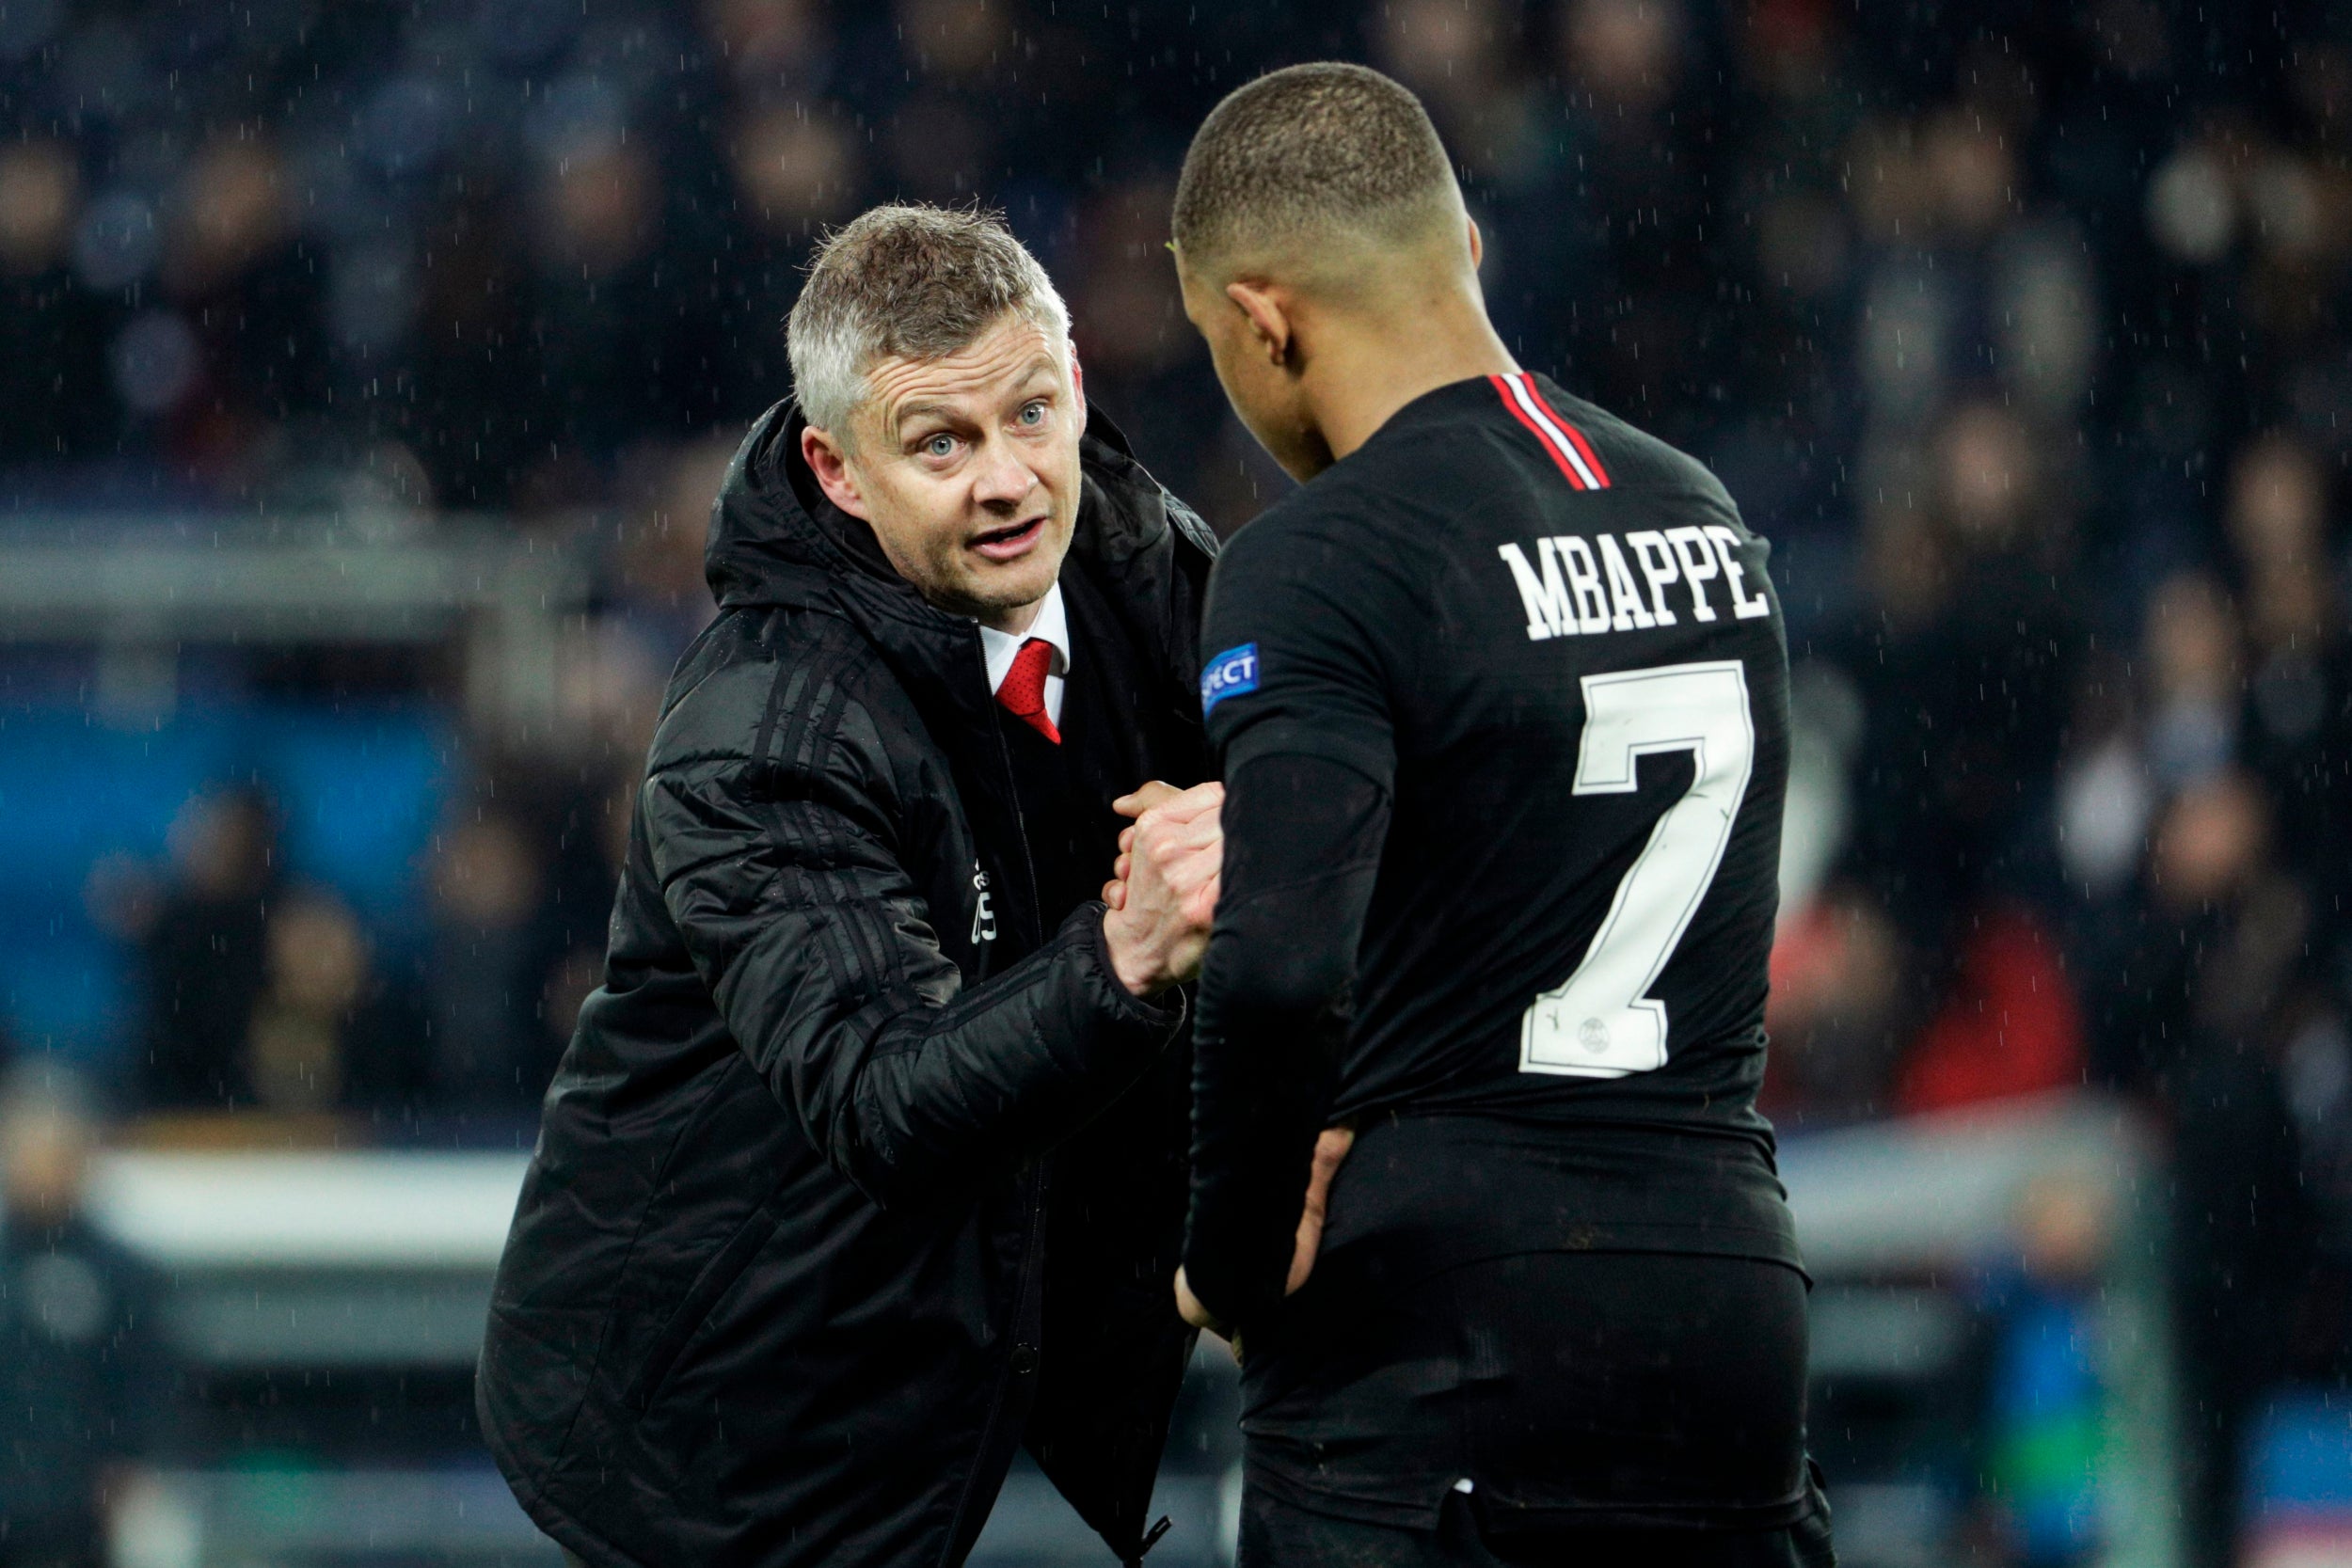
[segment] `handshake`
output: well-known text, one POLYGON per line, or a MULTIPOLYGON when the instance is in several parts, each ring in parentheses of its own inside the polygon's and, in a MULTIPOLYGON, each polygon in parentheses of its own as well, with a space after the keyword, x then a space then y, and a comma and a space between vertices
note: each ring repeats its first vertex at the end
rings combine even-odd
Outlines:
POLYGON ((1199 977, 1212 927, 1219 891, 1223 842, 1220 820, 1224 786, 1212 781, 1184 791, 1155 780, 1114 802, 1114 810, 1135 821, 1121 832, 1112 878, 1103 888, 1105 939, 1117 976, 1132 994, 1144 997, 1199 977))

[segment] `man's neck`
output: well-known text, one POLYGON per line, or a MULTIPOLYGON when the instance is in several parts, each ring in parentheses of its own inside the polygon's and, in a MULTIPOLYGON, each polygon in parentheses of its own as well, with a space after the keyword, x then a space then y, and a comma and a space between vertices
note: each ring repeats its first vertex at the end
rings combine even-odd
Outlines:
POLYGON ((1020 636, 1027 632, 1035 623, 1044 602, 1044 595, 1015 609, 989 611, 977 617, 982 626, 1009 636, 1020 636))
POLYGON ((1390 307, 1374 315, 1337 317, 1327 323, 1307 372, 1307 397, 1335 462, 1357 451, 1400 409, 1431 390, 1464 380, 1516 372, 1520 369, 1488 322, 1481 300, 1457 289, 1447 289, 1434 296, 1390 307))

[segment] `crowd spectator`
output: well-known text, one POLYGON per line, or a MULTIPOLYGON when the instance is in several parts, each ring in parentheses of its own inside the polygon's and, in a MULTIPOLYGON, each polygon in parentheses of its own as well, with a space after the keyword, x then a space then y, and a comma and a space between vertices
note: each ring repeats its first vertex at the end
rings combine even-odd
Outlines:
POLYGON ((2311 962, 2313 914, 2306 890, 2274 862, 2271 809, 2249 775, 2226 765, 2179 791, 2157 816, 2137 907, 2104 973, 2104 1075, 2158 1113, 2171 1144, 2174 1297, 2195 1479, 2186 1512, 2193 1544, 2206 1560, 2225 1559, 2235 1527, 2228 1500, 2240 1438, 2257 1398, 2287 1370, 2299 1296, 2310 1278, 2308 1218, 2294 1129, 2279 1069, 2297 1020, 2328 1004, 2311 962))
POLYGON ((8 1456, 0 1472, 0 1564, 9 1568, 98 1568, 104 1559, 106 1492, 118 1464, 151 1451, 169 1406, 169 1364, 154 1306, 161 1292, 148 1267, 87 1221, 83 1210, 95 1127, 77 1085, 32 1065, 14 1069, 0 1089, 0 1181, 6 1203, 0 1243, 0 1449, 8 1456))
POLYGON ((2029 1568, 2066 1568, 2097 1560, 2106 1534, 2099 1489, 2107 1357, 2098 1308, 2099 1275, 2115 1243, 2113 1214, 2099 1184, 2080 1172, 2064 1172, 2031 1182, 2017 1202, 2015 1255, 1988 1270, 1979 1301, 1988 1326, 1984 1373, 1985 1427, 1982 1447, 1991 1481, 1983 1513, 1993 1557, 2029 1568))
POLYGON ((1762 1104, 1777 1124, 1792 1130, 1816 1129, 1886 1116, 1894 1110, 1894 1079, 1915 1025, 1900 977, 1910 969, 1900 935, 1877 900, 1850 883, 1827 889, 1784 919, 1772 956, 1767 1025, 1772 1039, 1762 1104))
POLYGON ((145 1013, 139 1068, 139 1099, 151 1108, 223 1109, 243 1097, 245 1050, 258 1000, 266 982, 268 906, 283 876, 275 809, 263 794, 245 787, 200 795, 185 805, 171 832, 171 868, 159 898, 133 900, 128 918, 142 936, 145 1013))
MULTIPOLYGON (((526 1064, 517 1053, 537 1041, 538 976, 533 925, 540 902, 542 870, 523 828, 503 813, 482 808, 442 833, 434 875, 435 945, 427 970, 432 1006, 433 1080, 440 1096, 455 1103, 534 1100, 537 1085, 520 1085, 526 1064)), ((531 1067, 543 1053, 530 1051, 531 1067)))
POLYGON ((265 985, 257 1000, 241 1056, 245 1105, 296 1117, 348 1110, 395 1116, 413 1105, 427 1084, 422 1047, 427 1032, 411 997, 381 972, 371 940, 345 903, 320 889, 301 888, 278 900, 271 909, 266 932, 265 985))

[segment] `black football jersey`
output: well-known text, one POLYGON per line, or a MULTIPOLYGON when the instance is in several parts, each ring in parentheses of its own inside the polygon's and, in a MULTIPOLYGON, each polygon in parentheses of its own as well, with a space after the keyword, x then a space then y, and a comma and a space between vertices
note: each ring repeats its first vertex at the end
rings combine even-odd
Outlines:
POLYGON ((1598 1245, 1728 1251, 1796 1261, 1794 1238, 1772 1170, 1770 1127, 1756 1111, 1788 746, 1786 640, 1762 539, 1746 530, 1724 487, 1696 461, 1530 373, 1444 386, 1401 409, 1365 445, 1240 531, 1215 569, 1206 621, 1203 700, 1211 739, 1229 781, 1259 757, 1308 755, 1345 766, 1387 792, 1391 813, 1356 960, 1352 1003, 1328 1120, 1436 1118, 1549 1174, 1468 1206, 1445 1161, 1418 1154, 1350 1181, 1344 1231, 1426 1227, 1499 1245, 1598 1245))

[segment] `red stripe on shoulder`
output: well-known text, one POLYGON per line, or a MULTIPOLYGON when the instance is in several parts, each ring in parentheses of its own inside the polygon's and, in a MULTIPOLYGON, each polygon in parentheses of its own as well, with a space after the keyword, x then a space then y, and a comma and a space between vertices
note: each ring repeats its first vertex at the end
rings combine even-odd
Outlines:
POLYGON ((1571 440, 1599 483, 1604 487, 1610 484, 1611 481, 1593 448, 1581 430, 1559 414, 1544 396, 1531 374, 1526 380, 1528 390, 1536 403, 1559 428, 1571 440))
POLYGON ((1506 409, 1537 441, 1574 489, 1583 490, 1589 487, 1566 453, 1560 449, 1549 435, 1520 406, 1507 379, 1500 374, 1490 374, 1487 378, 1506 409))

